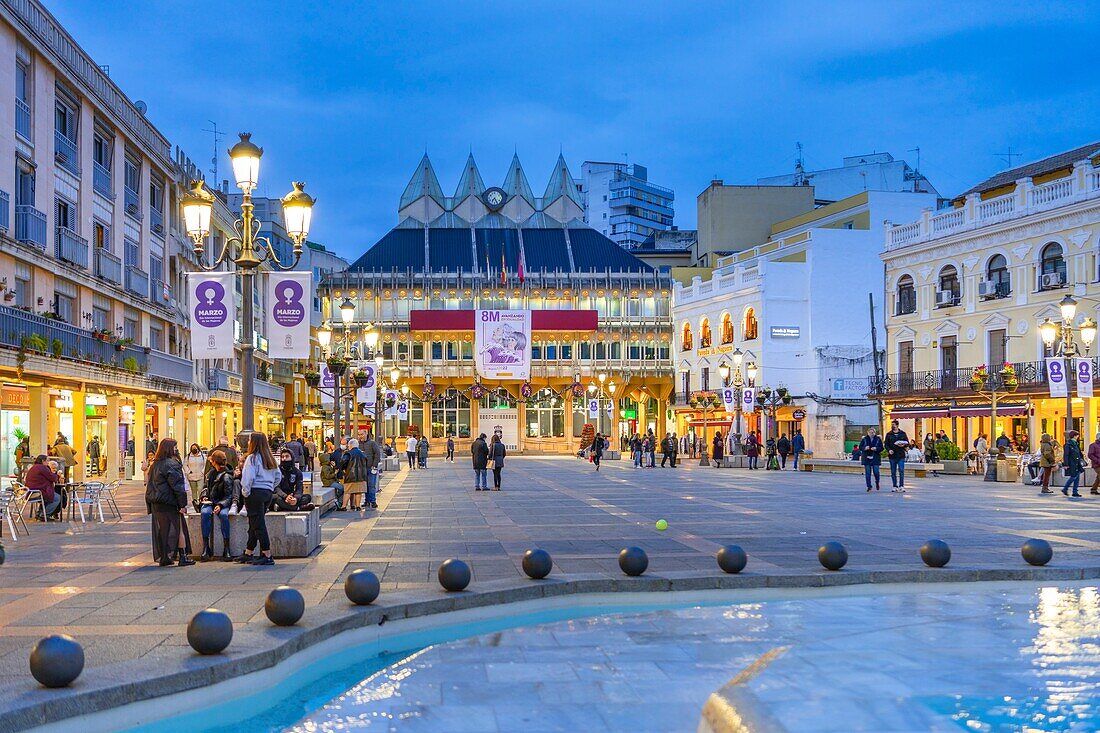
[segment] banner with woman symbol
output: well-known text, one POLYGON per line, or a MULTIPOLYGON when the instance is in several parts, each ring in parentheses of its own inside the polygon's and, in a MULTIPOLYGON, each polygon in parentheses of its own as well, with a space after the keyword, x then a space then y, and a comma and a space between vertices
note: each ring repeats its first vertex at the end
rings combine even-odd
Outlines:
POLYGON ((192 358, 197 359, 234 358, 234 272, 200 273, 188 273, 189 300, 191 313, 192 358))
POLYGON ((531 312, 526 310, 476 310, 475 315, 475 365, 477 372, 483 379, 498 380, 526 380, 530 378, 531 356, 531 312))
POLYGON ((1067 376, 1065 372, 1065 362, 1062 357, 1051 357, 1046 359, 1047 372, 1050 396, 1053 398, 1063 398, 1068 396, 1068 391, 1067 376))
POLYGON ((1079 357, 1075 359, 1077 394, 1079 398, 1093 398, 1093 390, 1094 372, 1092 359, 1088 357, 1079 357))
POLYGON ((725 410, 728 413, 735 412, 738 399, 738 390, 730 387, 726 387, 721 390, 721 395, 725 410))
POLYGON ((302 359, 309 358, 311 353, 310 332, 310 308, 312 301, 312 291, 311 272, 272 272, 266 273, 266 298, 265 303, 268 343, 268 355, 273 358, 287 358, 302 359))

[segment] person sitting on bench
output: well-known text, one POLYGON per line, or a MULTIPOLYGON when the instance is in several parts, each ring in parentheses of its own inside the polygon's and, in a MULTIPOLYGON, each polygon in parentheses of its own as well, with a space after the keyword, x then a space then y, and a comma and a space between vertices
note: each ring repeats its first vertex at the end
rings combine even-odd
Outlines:
POLYGON ((311 511, 314 507, 311 494, 303 494, 303 473, 296 465, 291 452, 284 447, 279 453, 281 480, 274 488, 271 506, 271 511, 311 511))

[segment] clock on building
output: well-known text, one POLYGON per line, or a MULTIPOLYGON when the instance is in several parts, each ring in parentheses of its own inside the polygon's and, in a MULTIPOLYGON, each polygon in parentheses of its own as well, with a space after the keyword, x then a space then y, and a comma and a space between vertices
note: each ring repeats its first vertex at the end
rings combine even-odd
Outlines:
POLYGON ((486 190, 483 194, 482 199, 486 206, 493 211, 497 211, 503 206, 507 199, 506 193, 501 188, 493 187, 486 190))

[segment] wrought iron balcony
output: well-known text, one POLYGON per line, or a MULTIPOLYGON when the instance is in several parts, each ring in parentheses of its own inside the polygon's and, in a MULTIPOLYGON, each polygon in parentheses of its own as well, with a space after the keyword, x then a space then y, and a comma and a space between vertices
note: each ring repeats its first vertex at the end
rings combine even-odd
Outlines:
POLYGON ((127 290, 144 298, 149 298, 149 275, 139 267, 133 266, 126 267, 125 278, 125 286, 127 290))
POLYGON ((99 277, 107 280, 116 284, 122 284, 122 260, 103 247, 98 247, 95 251, 95 274, 99 277))
MULTIPOLYGON (((890 375, 879 378, 870 377, 871 393, 885 399, 914 396, 930 398, 954 397, 972 393, 971 380, 977 367, 960 367, 956 369, 920 371, 890 375)), ((1018 392, 1043 391, 1047 389, 1046 365, 1044 361, 1011 363, 1017 375, 1018 392)), ((1070 368, 1068 378, 1071 388, 1074 382, 1074 370, 1070 368)))
POLYGON ((56 255, 58 259, 68 262, 84 269, 88 269, 88 241, 82 238, 70 229, 59 226, 56 230, 56 255))
POLYGON ((80 171, 79 157, 77 149, 76 143, 64 135, 61 131, 55 130, 55 158, 58 164, 75 175, 80 176, 80 171))
POLYGON ((98 338, 92 332, 55 319, 48 318, 7 306, 0 306, 0 345, 10 348, 23 349, 26 354, 48 355, 55 358, 118 367, 134 373, 144 373, 149 365, 144 349, 138 347, 117 345, 109 341, 98 338))
POLYGON ((93 162, 93 190, 110 199, 114 198, 112 183, 112 175, 110 170, 98 162, 93 162))
POLYGON ((32 206, 17 204, 15 208, 15 237, 17 241, 34 246, 44 251, 46 247, 47 232, 46 215, 32 206))

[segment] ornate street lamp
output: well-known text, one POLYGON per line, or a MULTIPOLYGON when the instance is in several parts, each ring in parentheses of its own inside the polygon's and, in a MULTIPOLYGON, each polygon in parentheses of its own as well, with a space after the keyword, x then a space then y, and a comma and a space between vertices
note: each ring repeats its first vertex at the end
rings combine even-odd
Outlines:
MULTIPOLYGON (((1080 354, 1074 339, 1074 321, 1077 309, 1077 302, 1071 295, 1066 295, 1059 304, 1060 313, 1062 320, 1060 324, 1052 323, 1048 317, 1040 327, 1040 332, 1045 345, 1063 359, 1063 373, 1066 380, 1066 417, 1065 430, 1067 434, 1072 428, 1072 399, 1068 384, 1069 375, 1073 369, 1072 359, 1080 354)), ((1086 318, 1079 327, 1081 343, 1083 343, 1086 354, 1097 337, 1097 324, 1090 318, 1086 318)))
POLYGON ((259 234, 260 223, 254 219, 252 193, 257 186, 262 149, 251 142, 249 133, 241 133, 239 141, 229 151, 236 183, 242 192, 241 217, 233 224, 238 236, 228 238, 209 266, 202 262, 210 229, 211 214, 214 197, 205 188, 202 180, 195 181, 190 192, 181 199, 186 230, 193 243, 193 249, 202 271, 211 271, 231 262, 242 277, 242 348, 241 363, 242 395, 242 429, 236 438, 243 449, 254 428, 254 356, 255 343, 254 320, 255 273, 265 261, 274 269, 290 270, 298 265, 310 228, 314 199, 303 191, 305 183, 295 182, 291 192, 282 199, 283 214, 293 246, 291 262, 281 262, 271 241, 259 234))

